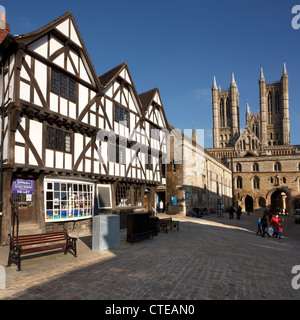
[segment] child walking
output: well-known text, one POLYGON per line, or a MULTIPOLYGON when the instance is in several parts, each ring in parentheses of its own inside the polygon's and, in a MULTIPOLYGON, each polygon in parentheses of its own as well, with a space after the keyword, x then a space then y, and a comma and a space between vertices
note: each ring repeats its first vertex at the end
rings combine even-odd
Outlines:
POLYGON ((278 235, 277 239, 280 240, 281 239, 282 231, 283 233, 283 228, 281 223, 279 223, 278 230, 278 235))
POLYGON ((258 234, 262 235, 262 225, 260 217, 257 222, 257 233, 255 234, 259 235, 258 234))

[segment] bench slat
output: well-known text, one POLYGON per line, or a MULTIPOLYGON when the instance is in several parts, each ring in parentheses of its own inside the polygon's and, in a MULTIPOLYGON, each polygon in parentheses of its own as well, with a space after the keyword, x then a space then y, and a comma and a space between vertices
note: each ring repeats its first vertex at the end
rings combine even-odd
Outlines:
POLYGON ((20 236, 14 237, 12 238, 13 244, 15 244, 21 246, 31 245, 35 244, 42 243, 57 241, 65 241, 66 237, 64 232, 60 232, 56 233, 46 233, 34 235, 20 236))
POLYGON ((45 246, 29 248, 27 249, 23 249, 21 250, 21 254, 25 254, 44 251, 55 249, 58 248, 62 248, 66 246, 70 246, 72 245, 71 243, 65 244, 59 243, 61 244, 54 244, 45 246))

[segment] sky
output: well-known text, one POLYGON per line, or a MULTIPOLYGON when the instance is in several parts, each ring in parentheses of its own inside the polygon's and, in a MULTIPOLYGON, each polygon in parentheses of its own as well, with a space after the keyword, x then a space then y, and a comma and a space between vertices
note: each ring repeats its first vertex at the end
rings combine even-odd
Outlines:
POLYGON ((99 76, 126 61, 138 94, 142 93, 154 88, 159 89, 168 122, 181 130, 204 129, 204 146, 208 148, 213 147, 212 132, 213 127, 211 89, 214 75, 222 90, 230 87, 232 72, 234 73, 240 96, 239 102, 241 131, 245 126, 246 103, 249 102, 251 112, 259 112, 259 90, 258 81, 262 65, 266 82, 279 81, 285 60, 289 77, 291 144, 300 144, 300 133, 298 129, 300 121, 299 107, 300 103, 300 30, 292 28, 292 18, 297 19, 296 13, 292 14, 292 8, 300 2, 288 0, 205 0, 130 0, 98 1, 56 0, 49 1, 19 0, 1 0, 0 4, 6 8, 6 20, 11 26, 11 35, 22 34, 33 31, 52 21, 68 11, 72 12, 96 72, 99 76))

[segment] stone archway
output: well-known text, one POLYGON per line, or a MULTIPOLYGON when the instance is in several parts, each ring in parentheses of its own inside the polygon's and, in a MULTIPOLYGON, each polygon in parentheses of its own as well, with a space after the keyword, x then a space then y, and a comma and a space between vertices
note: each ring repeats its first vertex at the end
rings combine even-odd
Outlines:
POLYGON ((263 197, 259 197, 258 201, 259 207, 264 208, 266 207, 266 201, 263 197))
POLYGON ((253 198, 249 195, 247 195, 245 199, 245 208, 246 212, 248 207, 249 207, 251 212, 252 210, 253 212, 253 198))
POLYGON ((289 212, 290 208, 289 207, 289 201, 287 193, 283 190, 282 189, 278 189, 273 192, 272 193, 270 199, 271 210, 274 212, 278 211, 279 209, 281 212, 282 208, 285 212, 289 212))

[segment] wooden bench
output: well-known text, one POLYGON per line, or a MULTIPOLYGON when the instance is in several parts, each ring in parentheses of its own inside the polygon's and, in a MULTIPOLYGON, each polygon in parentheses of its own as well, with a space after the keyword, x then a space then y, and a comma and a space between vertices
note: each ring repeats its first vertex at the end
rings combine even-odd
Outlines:
POLYGON ((60 232, 45 233, 39 234, 28 235, 18 236, 14 236, 8 235, 10 244, 8 262, 8 268, 13 263, 17 264, 18 268, 18 271, 21 271, 21 255, 39 252, 61 248, 65 248, 64 253, 65 255, 68 250, 72 250, 75 257, 77 257, 77 253, 76 244, 77 238, 73 238, 68 235, 66 230, 60 232))
POLYGON ((174 221, 171 217, 169 218, 159 219, 159 228, 160 230, 164 230, 167 234, 168 232, 168 227, 169 227, 171 231, 173 228, 177 228, 178 232, 179 230, 179 221, 174 221))

